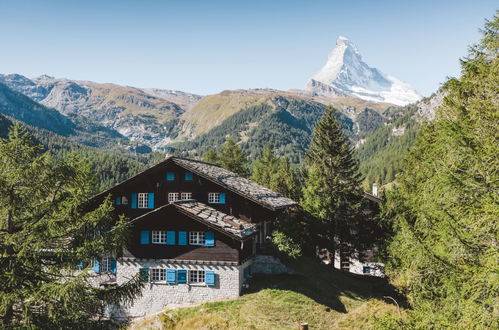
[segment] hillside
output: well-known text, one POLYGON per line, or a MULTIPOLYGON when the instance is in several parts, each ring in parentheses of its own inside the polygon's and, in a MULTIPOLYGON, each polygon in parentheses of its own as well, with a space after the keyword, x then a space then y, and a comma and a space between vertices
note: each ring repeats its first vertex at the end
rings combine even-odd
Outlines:
POLYGON ((0 75, 0 80, 10 88, 19 92, 47 107, 53 108, 66 115, 77 115, 91 119, 101 125, 117 131, 127 138, 150 146, 163 145, 171 141, 171 121, 176 119, 187 109, 200 99, 198 95, 175 91, 156 89, 144 89, 107 83, 99 83, 56 78, 45 75, 31 79, 17 74, 0 75))
POLYGON ((162 315, 149 318, 131 325, 129 329, 271 329, 296 329, 299 322, 307 322, 310 329, 372 329, 374 325, 374 318, 389 314, 398 314, 396 306, 387 302, 384 296, 390 296, 401 302, 384 280, 378 278, 358 277, 332 269, 311 259, 303 258, 292 263, 292 267, 300 274, 296 276, 265 276, 251 278, 249 291, 238 299, 207 303, 198 306, 165 311, 162 315))
POLYGON ((324 97, 315 97, 304 91, 294 91, 286 92, 268 89, 258 89, 254 90, 236 90, 208 96, 199 101, 192 109, 184 113, 180 118, 184 121, 178 140, 185 140, 172 145, 194 156, 200 156, 209 149, 214 149, 224 142, 226 136, 230 136, 239 143, 250 159, 254 159, 259 153, 265 143, 270 142, 279 154, 289 156, 293 162, 298 163, 302 160, 316 122, 322 115, 327 105, 331 105, 338 109, 338 118, 342 123, 349 138, 356 144, 391 118, 384 115, 388 110, 396 107, 385 103, 374 103, 352 98, 344 98, 332 99, 324 97))
POLYGON ((393 108, 386 111, 391 112, 385 116, 392 118, 386 124, 373 131, 358 147, 355 152, 360 164, 359 168, 361 173, 365 177, 364 187, 367 191, 374 182, 384 185, 394 181, 397 175, 401 170, 403 165, 403 161, 408 152, 415 142, 422 122, 433 120, 436 110, 441 104, 446 93, 441 90, 431 96, 416 103, 400 108, 393 108))

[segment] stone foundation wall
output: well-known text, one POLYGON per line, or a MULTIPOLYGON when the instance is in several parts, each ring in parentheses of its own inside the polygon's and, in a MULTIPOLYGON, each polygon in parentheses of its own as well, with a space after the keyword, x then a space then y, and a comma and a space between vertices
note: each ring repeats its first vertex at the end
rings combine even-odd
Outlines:
POLYGON ((211 270, 215 272, 215 286, 207 286, 203 284, 172 284, 153 282, 146 283, 142 291, 142 296, 136 298, 131 305, 120 306, 120 308, 114 311, 114 316, 132 318, 142 317, 156 313, 176 306, 210 301, 228 298, 235 298, 239 296, 242 288, 242 270, 244 265, 216 265, 210 264, 174 263, 164 262, 160 260, 118 260, 116 280, 117 284, 122 284, 138 274, 140 268, 155 268, 197 270, 211 270))
POLYGON ((281 274, 296 274, 296 272, 284 264, 276 257, 268 255, 257 255, 253 260, 251 267, 252 274, 276 275, 281 274))

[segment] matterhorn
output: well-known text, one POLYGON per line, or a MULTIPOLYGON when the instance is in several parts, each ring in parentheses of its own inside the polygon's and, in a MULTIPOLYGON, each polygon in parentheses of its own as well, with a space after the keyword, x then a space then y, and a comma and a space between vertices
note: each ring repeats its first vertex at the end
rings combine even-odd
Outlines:
POLYGON ((360 53, 356 46, 348 39, 340 36, 336 42, 336 46, 329 55, 327 62, 321 70, 311 77, 307 84, 306 89, 317 95, 332 97, 355 97, 370 101, 391 103, 397 105, 404 105, 415 102, 421 99, 421 95, 412 87, 408 84, 392 76, 386 74, 375 68, 372 68, 363 61, 360 53))

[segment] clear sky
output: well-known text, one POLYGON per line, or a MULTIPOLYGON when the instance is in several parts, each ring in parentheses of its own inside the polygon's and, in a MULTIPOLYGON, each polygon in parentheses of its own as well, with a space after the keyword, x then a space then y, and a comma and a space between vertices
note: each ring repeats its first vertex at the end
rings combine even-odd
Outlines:
POLYGON ((499 7, 497 1, 426 0, 310 1, 213 0, 193 1, 109 0, 57 1, 0 0, 0 73, 18 73, 31 77, 43 74, 71 79, 118 83, 124 85, 173 89, 202 94, 216 93, 226 89, 270 87, 279 89, 302 88, 310 76, 323 66, 338 35, 346 36, 355 43, 368 64, 411 84, 423 95, 430 95, 449 76, 459 76, 459 58, 466 55, 467 46, 479 40, 479 31, 486 18, 491 18, 499 7))

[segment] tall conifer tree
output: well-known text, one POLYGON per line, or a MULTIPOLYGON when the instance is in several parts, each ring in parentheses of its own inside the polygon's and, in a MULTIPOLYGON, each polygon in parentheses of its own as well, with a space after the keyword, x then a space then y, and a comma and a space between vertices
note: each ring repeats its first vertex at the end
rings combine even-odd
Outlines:
POLYGON ((319 244, 329 252, 332 259, 335 251, 340 251, 351 254, 360 248, 360 243, 356 236, 360 228, 362 191, 360 187, 360 177, 358 173, 358 165, 355 159, 351 148, 339 122, 335 116, 335 110, 329 106, 322 118, 318 122, 314 132, 313 138, 305 160, 306 164, 304 183, 302 206, 319 220, 318 230, 319 244))
POLYGON ((140 290, 141 284, 138 277, 123 286, 109 286, 105 288, 91 287, 93 273, 90 268, 91 261, 108 254, 119 252, 126 241, 128 225, 124 218, 115 222, 112 203, 108 200, 92 212, 84 213, 81 206, 94 191, 96 183, 89 164, 72 155, 60 160, 55 160, 33 143, 27 132, 15 124, 6 140, 0 138, 0 328, 35 328, 47 329, 70 328, 100 328, 110 326, 102 317, 107 306, 130 300, 140 290), (86 268, 77 272, 78 264, 86 268))
POLYGON ((248 176, 248 170, 246 166, 247 161, 246 157, 239 146, 235 144, 231 137, 228 137, 221 150, 218 154, 218 159, 219 163, 222 167, 238 174, 245 177, 248 176))

